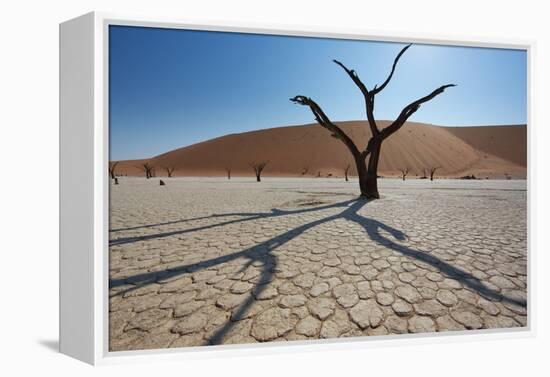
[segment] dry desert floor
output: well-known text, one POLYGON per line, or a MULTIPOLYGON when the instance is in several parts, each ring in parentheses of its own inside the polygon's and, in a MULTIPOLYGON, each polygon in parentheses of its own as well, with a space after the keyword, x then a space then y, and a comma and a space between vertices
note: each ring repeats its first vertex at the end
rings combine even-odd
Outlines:
POLYGON ((110 188, 110 347, 111 351, 209 345, 479 329, 521 327, 527 325, 527 194, 525 181, 396 180, 380 179, 381 200, 357 201, 357 180, 266 178, 259 184, 252 178, 162 178, 167 184, 160 187, 158 179, 124 178, 110 188))

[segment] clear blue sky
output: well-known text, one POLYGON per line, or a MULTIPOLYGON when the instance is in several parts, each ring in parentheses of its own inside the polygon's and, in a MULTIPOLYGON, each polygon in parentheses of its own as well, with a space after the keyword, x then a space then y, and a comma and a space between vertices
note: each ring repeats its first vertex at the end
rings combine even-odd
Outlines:
MULTIPOLYGON (((170 150, 223 135, 265 128, 310 123, 314 122, 311 112, 305 107, 290 103, 289 98, 299 94, 311 97, 318 102, 333 121, 365 119, 362 95, 342 69, 333 63, 331 59, 337 59, 356 71, 369 88, 384 81, 396 55, 404 45, 397 43, 326 39, 115 26, 110 28, 110 160, 152 157, 170 150)), ((515 50, 414 45, 402 57, 391 82, 376 98, 375 115, 377 119, 394 119, 405 105, 444 84, 453 83, 457 85, 423 106, 410 120, 448 126, 509 124, 526 124, 527 92, 527 57, 525 51, 515 50)))

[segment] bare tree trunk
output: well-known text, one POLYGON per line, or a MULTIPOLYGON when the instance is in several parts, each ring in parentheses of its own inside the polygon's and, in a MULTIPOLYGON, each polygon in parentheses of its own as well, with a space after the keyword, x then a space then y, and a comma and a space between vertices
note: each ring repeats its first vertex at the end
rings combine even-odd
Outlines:
POLYGON ((366 180, 366 184, 365 191, 361 190, 361 196, 370 199, 379 199, 379 195, 377 183, 378 174, 377 172, 380 154, 381 148, 381 141, 373 146, 370 156, 368 164, 368 168, 366 180))
POLYGON ((367 168, 365 159, 360 156, 358 156, 355 160, 358 176, 361 195, 361 197, 367 197, 367 194, 369 190, 367 189, 368 185, 367 180, 367 168))
POLYGON ((360 79, 356 71, 348 68, 338 60, 333 61, 344 70, 360 90, 364 96, 366 114, 372 137, 365 148, 359 148, 355 143, 337 124, 333 123, 327 115, 317 103, 309 97, 298 95, 290 99, 292 102, 309 107, 319 125, 328 130, 332 136, 342 141, 354 157, 359 178, 361 197, 368 199, 379 199, 379 194, 377 184, 378 173, 377 172, 382 142, 400 129, 413 114, 419 109, 421 105, 431 100, 442 93, 448 88, 456 86, 452 84, 444 85, 436 89, 429 94, 405 106, 397 118, 389 125, 382 129, 378 128, 374 115, 374 97, 385 88, 393 76, 397 64, 400 58, 411 45, 406 45, 399 53, 395 59, 391 70, 387 78, 380 86, 376 85, 370 91, 360 79), (364 160, 370 155, 367 167, 364 160))
POLYGON ((249 165, 253 168, 253 169, 255 173, 257 181, 257 182, 261 182, 261 174, 262 172, 265 168, 268 163, 269 162, 265 162, 255 163, 254 162, 249 165))
POLYGON ((118 162, 114 162, 109 168, 109 172, 111 177, 111 179, 115 179, 116 176, 115 169, 118 164, 118 162))
POLYGON ((435 168, 431 168, 430 171, 430 181, 433 181, 436 170, 440 167, 433 167, 435 168))
POLYGON ((402 180, 404 181, 406 180, 406 176, 407 176, 409 172, 409 168, 407 167, 403 169, 400 169, 401 174, 402 176, 402 180))
POLYGON ((153 172, 153 167, 147 163, 143 163, 139 168, 143 170, 145 173, 146 179, 148 179, 154 176, 153 172))

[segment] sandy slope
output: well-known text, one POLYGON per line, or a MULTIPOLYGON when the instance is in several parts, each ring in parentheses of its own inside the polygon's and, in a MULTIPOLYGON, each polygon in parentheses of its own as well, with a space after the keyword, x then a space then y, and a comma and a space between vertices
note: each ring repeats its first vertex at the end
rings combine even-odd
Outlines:
MULTIPOLYGON (((225 174, 224 167, 232 167, 232 175, 251 175, 250 162, 270 161, 264 173, 267 176, 301 176, 303 171, 307 169, 307 176, 315 176, 320 172, 321 176, 342 176, 344 167, 351 162, 350 153, 340 141, 330 136, 329 132, 318 125, 311 125, 284 127, 228 135, 171 151, 147 160, 121 161, 116 172, 131 175, 144 175, 137 167, 142 162, 148 161, 155 167, 157 176, 167 175, 163 168, 170 166, 176 167, 175 175, 211 176, 225 174)), ((422 175, 423 170, 435 166, 439 167, 438 176, 454 177, 470 174, 483 177, 502 178, 507 174, 515 178, 526 178, 526 126, 511 126, 450 128, 410 122, 383 143, 379 174, 387 176, 396 176, 402 168, 409 167, 410 176, 422 175)), ((370 135, 368 127, 364 121, 338 122, 348 135, 360 146, 365 146, 370 135)), ((379 127, 385 127, 389 122, 379 121, 379 127)), ((351 175, 356 170, 352 166, 351 175)))

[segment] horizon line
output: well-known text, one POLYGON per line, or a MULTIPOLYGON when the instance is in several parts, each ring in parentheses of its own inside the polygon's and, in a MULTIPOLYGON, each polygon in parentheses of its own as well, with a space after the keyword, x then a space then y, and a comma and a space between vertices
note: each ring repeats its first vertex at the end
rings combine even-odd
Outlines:
MULTIPOLYGON (((144 157, 120 159, 113 160, 109 159, 109 162, 141 160, 149 160, 170 152, 180 149, 186 148, 195 145, 229 136, 238 135, 262 131, 284 128, 299 127, 303 127, 315 125, 320 125, 314 121, 312 123, 298 124, 293 124, 282 126, 274 126, 239 132, 236 132, 225 134, 211 138, 197 141, 192 143, 174 148, 149 157, 144 157)), ((527 123, 494 124, 476 125, 440 125, 426 122, 408 121, 405 124, 418 124, 437 127, 448 128, 460 128, 493 127, 528 127, 527 123)), ((362 119, 350 120, 335 120, 334 123, 357 122, 368 122, 368 120, 362 119)), ((377 122, 393 122, 390 120, 378 119, 377 122)))

